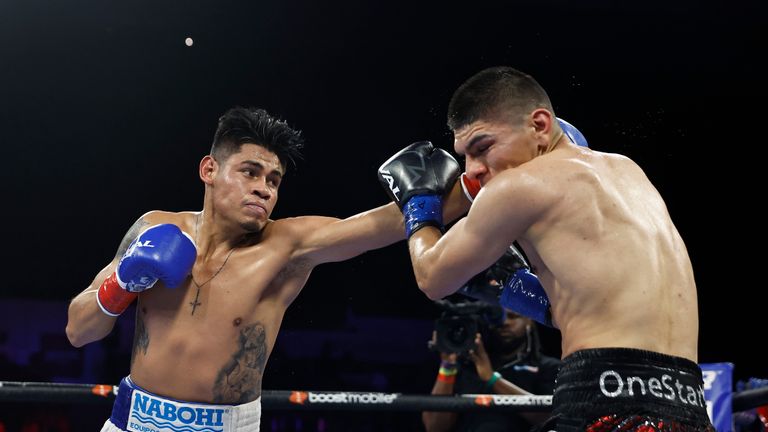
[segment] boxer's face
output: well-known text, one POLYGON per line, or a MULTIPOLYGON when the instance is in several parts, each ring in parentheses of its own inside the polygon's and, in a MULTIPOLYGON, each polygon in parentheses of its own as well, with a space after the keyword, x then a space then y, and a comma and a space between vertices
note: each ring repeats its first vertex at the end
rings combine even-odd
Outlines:
POLYGON ((284 171, 276 155, 263 147, 255 144, 243 144, 238 152, 233 154, 222 163, 216 163, 214 173, 214 198, 216 207, 219 211, 228 212, 245 230, 253 232, 263 228, 272 212, 277 201, 279 187, 284 171))
POLYGON ((530 131, 523 124, 515 126, 501 120, 478 120, 454 132, 455 141, 454 146, 455 152, 466 157, 466 171, 468 176, 479 181, 482 186, 500 172, 506 169, 516 167, 532 159, 535 155, 535 148, 531 144, 530 131))

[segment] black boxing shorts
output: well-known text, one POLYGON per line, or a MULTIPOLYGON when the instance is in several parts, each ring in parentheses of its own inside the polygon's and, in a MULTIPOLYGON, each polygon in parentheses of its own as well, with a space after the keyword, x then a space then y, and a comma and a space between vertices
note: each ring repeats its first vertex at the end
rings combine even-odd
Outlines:
POLYGON ((619 431, 664 432, 715 431, 707 415, 701 370, 695 362, 686 359, 643 350, 623 348, 604 348, 578 351, 566 357, 558 374, 553 399, 552 417, 537 430, 564 432, 576 431, 600 432, 619 431))

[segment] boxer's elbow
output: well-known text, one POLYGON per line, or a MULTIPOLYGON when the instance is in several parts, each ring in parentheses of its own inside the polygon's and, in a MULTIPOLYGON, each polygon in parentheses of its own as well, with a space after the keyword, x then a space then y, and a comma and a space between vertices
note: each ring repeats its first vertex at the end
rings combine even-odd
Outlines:
POLYGON ((441 283, 442 282, 433 277, 430 277, 425 274, 419 275, 417 273, 416 278, 419 289, 432 301, 439 300, 450 294, 441 283))
POLYGON ((432 300, 438 300, 447 296, 456 291, 459 287, 453 287, 450 281, 451 275, 449 269, 442 263, 440 251, 433 248, 426 250, 412 247, 411 251, 414 273, 418 287, 426 296, 432 300))
POLYGON ((421 288, 422 291, 429 299, 434 301, 442 299, 446 295, 442 295, 439 291, 429 290, 425 288, 421 288))
POLYGON ((72 346, 79 348, 87 344, 101 339, 110 333, 101 328, 97 329, 88 329, 76 326, 70 323, 68 323, 65 330, 67 338, 72 346))
POLYGON ((78 348, 95 341, 102 339, 110 333, 117 318, 108 316, 99 309, 79 307, 83 304, 73 301, 69 308, 67 323, 65 329, 65 333, 71 345, 78 348))
POLYGON ((89 342, 84 336, 83 332, 79 331, 78 328, 71 323, 68 323, 65 330, 67 338, 72 346, 78 348, 83 346, 89 342))
POLYGON ((82 330, 83 326, 79 324, 78 316, 79 317, 77 305, 77 298, 69 305, 67 321, 65 328, 65 333, 68 340, 72 346, 79 348, 87 343, 84 339, 82 330))

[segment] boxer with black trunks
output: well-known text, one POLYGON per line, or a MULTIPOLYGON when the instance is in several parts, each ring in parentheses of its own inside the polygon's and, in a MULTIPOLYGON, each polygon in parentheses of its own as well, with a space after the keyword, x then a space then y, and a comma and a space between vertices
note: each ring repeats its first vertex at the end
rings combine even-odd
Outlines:
POLYGON ((553 402, 553 417, 544 430, 571 431, 713 431, 703 404, 701 371, 696 364, 698 345, 698 318, 696 284, 686 247, 670 217, 664 201, 639 166, 625 156, 593 151, 557 119, 546 91, 531 76, 506 66, 481 71, 457 88, 448 107, 448 124, 454 134, 454 150, 465 157, 469 197, 476 195, 467 216, 445 231, 440 217, 441 197, 422 183, 431 173, 418 172, 412 167, 429 165, 430 154, 414 159, 411 145, 395 155, 378 169, 387 192, 404 213, 411 258, 418 285, 429 298, 438 299, 455 292, 474 276, 504 255, 512 241, 517 241, 531 262, 531 270, 541 279, 540 288, 530 282, 525 268, 517 271, 501 285, 499 300, 507 307, 560 329, 564 365, 558 377, 553 402))
POLYGON ((617 430, 649 432, 656 431, 712 431, 707 414, 700 367, 692 361, 655 352, 626 348, 599 348, 579 350, 566 357, 557 377, 557 388, 555 392, 553 416, 540 430, 604 432, 617 430))
MULTIPOLYGON (((405 238, 401 211, 393 203, 344 219, 314 216, 268 219, 277 201, 279 187, 288 165, 296 155, 301 143, 299 133, 262 110, 235 108, 220 118, 211 152, 200 162, 199 175, 205 187, 202 212, 151 211, 140 218, 125 236, 114 259, 98 273, 89 286, 71 301, 66 332, 71 343, 78 347, 106 336, 112 329, 118 316, 137 298, 135 338, 130 373, 121 383, 111 417, 104 425, 103 431, 156 430, 258 431, 262 377, 286 309, 303 288, 313 268, 319 264, 344 260, 405 238)), ((442 152, 440 184, 449 191, 445 212, 453 219, 469 208, 458 185, 459 165, 447 152, 442 152)))

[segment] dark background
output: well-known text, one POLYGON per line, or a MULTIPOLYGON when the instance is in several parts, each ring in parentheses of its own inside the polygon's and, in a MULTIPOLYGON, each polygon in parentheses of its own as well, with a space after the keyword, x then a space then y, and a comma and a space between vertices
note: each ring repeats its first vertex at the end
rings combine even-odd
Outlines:
MULTIPOLYGON (((67 303, 111 259, 125 231, 141 214, 154 208, 175 211, 201 209, 203 188, 197 176, 198 161, 209 149, 218 116, 234 105, 263 107, 302 130, 307 142, 304 161, 285 178, 274 218, 310 214, 345 217, 387 202, 374 171, 393 152, 415 140, 427 139, 452 150, 444 115, 450 95, 461 82, 484 67, 509 64, 533 75, 548 90, 558 115, 579 127, 595 150, 623 153, 637 161, 660 191, 688 247, 698 283, 700 303, 700 362, 734 362, 736 377, 765 376, 768 370, 755 351, 763 342, 766 296, 760 271, 764 220, 754 207, 765 199, 756 152, 764 143, 764 82, 757 66, 766 49, 764 2, 567 2, 563 1, 440 3, 269 1, 100 2, 94 1, 0 0, 0 134, 3 198, 1 302, 25 300, 67 303), (184 45, 186 36, 195 39, 192 48, 184 45)), ((286 315, 284 329, 334 330, 346 326, 350 315, 433 320, 438 311, 415 286, 404 243, 342 263, 319 267, 286 315)), ((558 355, 557 335, 545 332, 545 346, 558 355)), ((14 326, 47 319, 22 312, 14 326)), ((370 338, 399 338, 382 325, 370 338)), ((19 366, 20 381, 36 376, 19 366)), ((422 379, 425 394, 431 386, 432 375, 422 379)), ((267 372, 282 370, 272 358, 267 372)), ((117 377, 107 374, 95 378, 111 381, 117 377)))

